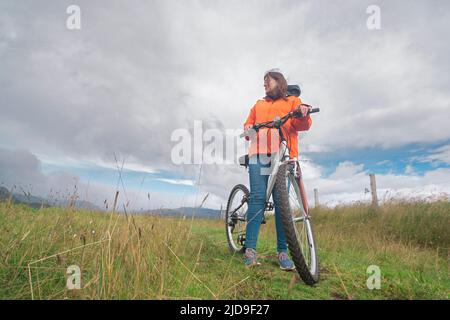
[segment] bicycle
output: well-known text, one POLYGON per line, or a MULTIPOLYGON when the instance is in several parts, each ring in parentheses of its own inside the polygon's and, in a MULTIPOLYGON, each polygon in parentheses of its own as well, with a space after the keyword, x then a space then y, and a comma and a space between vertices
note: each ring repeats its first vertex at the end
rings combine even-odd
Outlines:
MULTIPOLYGON (((318 260, 309 211, 307 198, 299 162, 295 159, 290 159, 288 146, 281 127, 289 118, 302 116, 297 111, 292 111, 283 117, 277 117, 272 121, 257 124, 239 136, 246 137, 256 133, 260 128, 273 128, 278 130, 280 139, 279 151, 273 155, 268 182, 265 211, 273 209, 273 204, 269 201, 274 187, 279 198, 282 223, 291 256, 297 271, 302 280, 309 285, 313 285, 319 281, 319 269, 318 260)), ((232 188, 228 199, 225 217, 226 232, 229 248, 232 253, 243 253, 245 249, 246 214, 248 207, 249 191, 245 185, 239 184, 232 188)), ((249 157, 246 155, 239 158, 239 163, 247 168, 249 164, 249 157)), ((308 114, 319 112, 319 108, 311 108, 308 114)), ((266 223, 265 212, 263 214, 262 224, 266 223)))

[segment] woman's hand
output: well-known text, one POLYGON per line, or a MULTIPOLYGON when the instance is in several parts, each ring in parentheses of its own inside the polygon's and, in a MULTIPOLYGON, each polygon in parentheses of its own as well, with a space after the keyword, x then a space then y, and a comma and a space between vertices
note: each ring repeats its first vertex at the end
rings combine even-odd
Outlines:
POLYGON ((308 114, 308 113, 312 108, 313 107, 307 104, 300 104, 295 110, 294 112, 302 115, 302 117, 306 117, 308 114))
MULTIPOLYGON (((253 125, 249 124, 244 126, 244 131, 247 131, 253 127, 253 125)), ((248 142, 250 139, 250 137, 249 136, 245 136, 245 138, 248 142)))

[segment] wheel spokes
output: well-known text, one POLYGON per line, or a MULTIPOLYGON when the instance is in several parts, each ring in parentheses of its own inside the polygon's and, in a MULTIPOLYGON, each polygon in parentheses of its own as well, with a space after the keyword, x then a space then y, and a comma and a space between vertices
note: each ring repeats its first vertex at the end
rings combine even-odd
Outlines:
POLYGON ((238 250, 242 247, 245 240, 245 221, 248 204, 247 203, 247 198, 245 194, 242 190, 237 190, 232 199, 229 210, 229 214, 227 223, 228 227, 229 238, 234 249, 238 250))
POLYGON ((309 219, 306 215, 301 198, 299 189, 296 180, 292 174, 288 173, 287 178, 287 189, 289 197, 289 203, 292 219, 297 240, 305 262, 311 271, 315 268, 311 263, 312 261, 311 242, 309 238, 308 227, 309 219))

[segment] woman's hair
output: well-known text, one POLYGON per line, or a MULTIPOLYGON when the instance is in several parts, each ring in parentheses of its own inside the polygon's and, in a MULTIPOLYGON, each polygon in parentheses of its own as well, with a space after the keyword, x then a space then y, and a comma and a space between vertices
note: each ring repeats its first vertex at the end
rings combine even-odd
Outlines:
POLYGON ((287 82, 283 75, 281 73, 275 72, 269 72, 265 75, 264 79, 268 78, 266 77, 270 77, 272 78, 276 81, 277 85, 276 89, 270 95, 271 98, 275 100, 281 98, 286 99, 287 91, 287 82))

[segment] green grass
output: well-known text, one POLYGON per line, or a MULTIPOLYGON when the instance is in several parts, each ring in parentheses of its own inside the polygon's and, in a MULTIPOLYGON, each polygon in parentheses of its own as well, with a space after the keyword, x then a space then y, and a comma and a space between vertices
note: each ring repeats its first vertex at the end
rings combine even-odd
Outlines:
POLYGON ((216 220, 198 220, 144 216, 129 216, 107 213, 51 208, 37 210, 23 206, 0 203, 0 299, 257 299, 450 299, 449 249, 450 204, 446 202, 430 203, 392 203, 375 210, 363 205, 313 210, 313 224, 319 251, 321 279, 316 286, 310 287, 301 282, 295 273, 281 272, 276 261, 276 238, 273 218, 269 218, 268 223, 262 226, 258 246, 258 254, 263 266, 251 270, 245 269, 241 255, 232 255, 228 250, 223 222, 216 220), (82 273, 82 290, 66 290, 67 266, 78 265, 82 273), (367 268, 372 264, 381 268, 381 289, 369 290, 366 286, 367 268))

